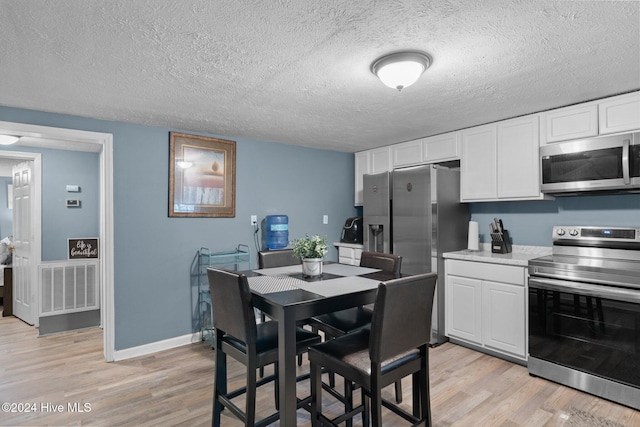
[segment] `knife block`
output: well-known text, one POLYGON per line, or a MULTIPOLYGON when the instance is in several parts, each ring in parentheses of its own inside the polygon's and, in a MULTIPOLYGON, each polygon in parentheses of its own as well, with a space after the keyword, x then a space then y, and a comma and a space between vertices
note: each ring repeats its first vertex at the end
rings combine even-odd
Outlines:
POLYGON ((501 253, 503 254, 512 252, 512 247, 509 235, 508 230, 504 229, 501 233, 491 233, 492 240, 491 245, 492 253, 501 253))

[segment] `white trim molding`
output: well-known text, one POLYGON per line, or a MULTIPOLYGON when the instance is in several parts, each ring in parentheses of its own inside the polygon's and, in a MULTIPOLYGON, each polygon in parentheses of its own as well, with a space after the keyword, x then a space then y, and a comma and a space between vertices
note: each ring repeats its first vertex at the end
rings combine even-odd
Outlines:
POLYGON ((164 340, 116 351, 114 353, 114 361, 119 361, 146 355, 187 345, 197 342, 202 342, 199 331, 195 333, 189 334, 164 340))
MULTIPOLYGON (((5 133, 22 137, 20 144, 38 147, 47 148, 94 152, 100 153, 100 242, 101 264, 100 274, 101 294, 101 314, 103 331, 103 347, 104 357, 107 362, 114 361, 115 343, 114 298, 114 258, 113 185, 113 134, 17 123, 0 121, 0 133, 5 133)), ((40 215, 40 211, 34 213, 40 215)))

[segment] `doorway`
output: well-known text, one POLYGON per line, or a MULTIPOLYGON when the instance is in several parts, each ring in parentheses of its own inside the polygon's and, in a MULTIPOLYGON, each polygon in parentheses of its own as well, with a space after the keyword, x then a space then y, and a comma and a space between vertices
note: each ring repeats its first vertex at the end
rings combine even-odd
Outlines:
POLYGON ((5 244, 13 248, 11 254, 12 288, 12 306, 13 314, 28 324, 38 327, 37 267, 40 262, 41 246, 41 153, 35 153, 12 151, 2 151, 0 157, 2 161, 2 175, 10 180, 11 184, 7 184, 7 205, 9 205, 9 196, 12 200, 12 204, 9 210, 11 221, 2 223, 0 230, 0 235, 5 244))
MULTIPOLYGON (((113 140, 112 134, 67 129, 8 122, 0 122, 0 133, 15 135, 21 137, 19 145, 24 146, 59 149, 63 150, 88 151, 99 153, 100 174, 100 255, 102 267, 100 270, 101 320, 103 327, 103 352, 105 360, 109 362, 114 360, 114 318, 113 297, 114 287, 113 278, 114 274, 113 221, 113 140)), ((33 213, 40 213, 39 209, 33 213)))

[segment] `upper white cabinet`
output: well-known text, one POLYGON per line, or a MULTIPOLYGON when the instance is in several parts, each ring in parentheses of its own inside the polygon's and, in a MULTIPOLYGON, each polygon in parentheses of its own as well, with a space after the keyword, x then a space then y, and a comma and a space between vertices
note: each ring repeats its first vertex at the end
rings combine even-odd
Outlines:
POLYGON ((423 163, 423 140, 420 139, 394 145, 391 147, 392 153, 392 162, 393 168, 423 163))
POLYGON ((460 131, 453 132, 419 139, 397 144, 391 146, 392 160, 392 167, 395 168, 405 166, 446 161, 456 160, 460 158, 460 131))
POLYGON ((370 153, 366 151, 355 153, 355 181, 354 204, 357 205, 363 205, 363 175, 369 172, 369 161, 370 153))
POLYGON ((461 166, 461 201, 470 201, 497 198, 497 124, 490 124, 461 131, 462 141, 461 166))
POLYGON ((457 131, 425 138, 421 140, 422 144, 423 163, 432 163, 444 161, 456 160, 460 158, 460 132, 457 131))
POLYGON ((600 100, 552 110, 542 113, 541 130, 541 145, 568 140, 585 138, 640 129, 640 92, 634 92, 600 100))
POLYGON ((541 128, 542 130, 542 144, 574 139, 598 136, 598 107, 596 102, 591 103, 576 105, 549 111, 542 113, 543 117, 541 128))
POLYGON ((539 186, 538 152, 539 148, 539 115, 532 115, 464 130, 462 132, 461 179, 461 201, 528 200, 536 200, 544 198, 539 186))
POLYGON ((354 200, 354 205, 363 205, 363 176, 366 174, 374 174, 389 171, 392 169, 391 157, 391 146, 388 146, 355 153, 355 177, 354 200))
POLYGON ((370 170, 366 173, 374 174, 389 171, 392 169, 391 154, 391 146, 383 147, 369 150, 370 154, 370 170))
POLYGON ((540 192, 539 169, 539 116, 535 115, 499 122, 497 128, 497 150, 498 156, 497 171, 498 199, 542 199, 544 195, 540 192))
POLYGON ((636 92, 610 98, 598 103, 599 129, 599 134, 607 134, 635 130, 640 129, 640 92, 636 92))

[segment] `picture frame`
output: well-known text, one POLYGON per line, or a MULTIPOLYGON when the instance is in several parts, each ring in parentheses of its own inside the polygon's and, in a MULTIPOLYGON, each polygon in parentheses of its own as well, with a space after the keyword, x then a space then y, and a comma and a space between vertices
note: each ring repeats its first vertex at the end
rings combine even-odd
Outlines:
POLYGON ((170 132, 170 151, 169 174, 170 178, 169 203, 169 217, 235 217, 235 177, 236 141, 174 132, 170 132))

